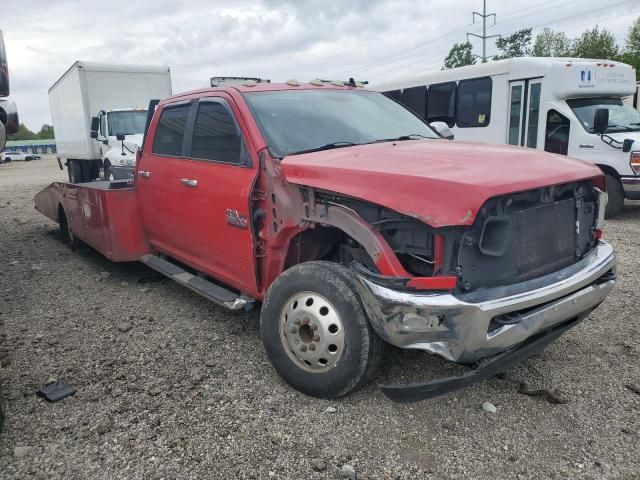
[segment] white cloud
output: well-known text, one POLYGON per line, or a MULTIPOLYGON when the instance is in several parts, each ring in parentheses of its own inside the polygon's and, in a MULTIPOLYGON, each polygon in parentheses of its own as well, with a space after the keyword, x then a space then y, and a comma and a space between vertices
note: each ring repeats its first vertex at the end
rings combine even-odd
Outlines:
MULTIPOLYGON (((378 81, 440 68, 444 57, 453 43, 464 41, 466 31, 480 32, 480 24, 471 25, 471 12, 482 7, 480 0, 349 0, 287 0, 183 1, 155 0, 151 1, 113 0, 105 4, 81 0, 60 1, 23 0, 3 5, 0 27, 4 32, 9 57, 13 98, 18 104, 22 120, 33 130, 50 121, 47 91, 51 84, 76 60, 128 63, 165 64, 171 66, 173 86, 176 92, 205 86, 212 75, 243 75, 268 77, 274 80, 346 77, 352 75, 357 78, 378 81)), ((498 24, 487 32, 508 34, 520 28, 547 25, 575 37, 596 24, 611 30, 622 44, 631 20, 640 14, 640 7, 635 0, 624 2, 617 0, 548 0, 534 4, 526 0, 503 2, 488 0, 488 11, 498 13, 498 24)), ((496 51, 490 42, 489 53, 496 51)))

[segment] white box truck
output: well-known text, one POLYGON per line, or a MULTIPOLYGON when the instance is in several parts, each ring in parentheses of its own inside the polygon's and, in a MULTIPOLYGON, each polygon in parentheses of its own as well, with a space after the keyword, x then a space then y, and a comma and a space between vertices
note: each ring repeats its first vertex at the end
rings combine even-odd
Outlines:
POLYGON ((169 66, 124 65, 77 61, 49 88, 49 99, 56 140, 58 160, 62 169, 63 161, 68 169, 70 181, 74 183, 90 182, 99 177, 106 179, 128 178, 134 174, 136 149, 141 145, 147 114, 147 107, 152 99, 159 99, 172 94, 169 66))
POLYGON ((640 113, 622 99, 636 93, 636 73, 631 66, 616 61, 587 59, 526 57, 502 60, 436 72, 379 84, 373 86, 406 106, 446 136, 454 135, 457 140, 504 144, 535 148, 588 161, 600 167, 606 176, 609 201, 606 210, 608 218, 621 212, 625 199, 640 200, 640 113))

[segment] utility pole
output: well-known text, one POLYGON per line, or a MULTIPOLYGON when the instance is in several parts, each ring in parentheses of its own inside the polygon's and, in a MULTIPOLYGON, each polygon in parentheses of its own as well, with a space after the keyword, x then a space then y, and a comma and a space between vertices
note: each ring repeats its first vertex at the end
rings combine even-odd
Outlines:
POLYGON ((479 35, 474 33, 467 33, 467 41, 469 41, 469 35, 482 39, 482 56, 474 55, 474 57, 481 58, 483 63, 486 63, 487 59, 486 54, 486 42, 487 38, 500 37, 500 35, 486 35, 486 21, 488 17, 493 17, 494 23, 495 26, 496 22, 496 13, 487 14, 486 9, 486 0, 483 0, 483 14, 474 11, 472 16, 474 25, 475 23, 476 15, 482 18, 483 28, 483 34, 479 35))

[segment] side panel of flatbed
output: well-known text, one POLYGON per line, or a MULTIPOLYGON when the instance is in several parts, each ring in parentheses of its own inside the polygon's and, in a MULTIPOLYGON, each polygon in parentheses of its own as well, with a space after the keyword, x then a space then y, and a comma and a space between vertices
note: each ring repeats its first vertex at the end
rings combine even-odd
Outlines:
POLYGON ((147 254, 153 253, 143 228, 135 191, 133 187, 112 189, 111 182, 95 182, 84 184, 74 184, 57 182, 50 185, 35 196, 35 209, 55 221, 59 223, 59 208, 62 207, 74 235, 108 258, 113 261, 134 261, 147 254))

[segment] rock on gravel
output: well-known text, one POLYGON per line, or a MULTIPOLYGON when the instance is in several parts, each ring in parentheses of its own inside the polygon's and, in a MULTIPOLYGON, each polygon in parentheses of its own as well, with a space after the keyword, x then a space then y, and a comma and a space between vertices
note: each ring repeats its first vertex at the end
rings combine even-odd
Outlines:
POLYGON ((492 413, 496 413, 497 411, 497 407, 493 404, 490 402, 486 401, 482 403, 482 409, 487 412, 492 413))
POLYGON ((127 322, 122 322, 117 325, 117 328, 120 332, 125 333, 129 331, 132 327, 133 325, 131 323, 127 322))
POLYGON ((356 473, 355 469, 352 465, 348 464, 346 464, 342 466, 341 471, 341 477, 347 479, 352 480, 356 480, 356 473))
POLYGON ((317 472, 323 471, 326 469, 326 465, 324 461, 321 459, 317 458, 313 458, 311 461, 311 465, 314 471, 319 471, 317 472))
POLYGON ((334 413, 338 410, 334 407, 330 406, 325 409, 325 413, 334 413))

